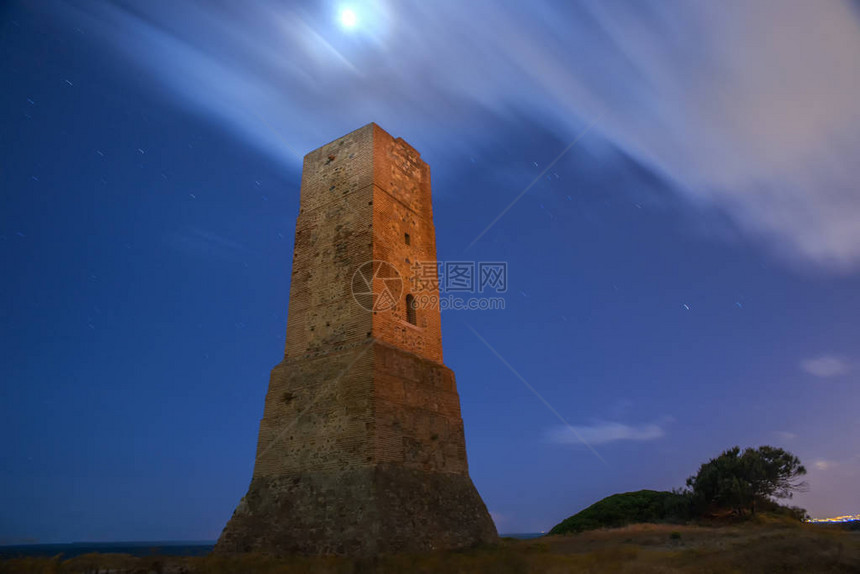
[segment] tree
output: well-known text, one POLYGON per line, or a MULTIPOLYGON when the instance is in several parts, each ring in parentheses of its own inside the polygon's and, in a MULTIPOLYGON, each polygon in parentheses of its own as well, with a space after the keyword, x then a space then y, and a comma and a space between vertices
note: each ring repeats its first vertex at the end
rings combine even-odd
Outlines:
POLYGON ((741 452, 740 448, 736 446, 724 452, 719 456, 702 465, 697 474, 688 478, 687 485, 691 491, 694 503, 701 512, 714 507, 729 508, 741 514, 748 510, 755 514, 756 504, 774 498, 791 498, 794 491, 803 491, 806 487, 806 483, 798 481, 799 477, 806 475, 806 470, 796 456, 782 449, 769 446, 763 446, 756 449, 748 448, 741 452))

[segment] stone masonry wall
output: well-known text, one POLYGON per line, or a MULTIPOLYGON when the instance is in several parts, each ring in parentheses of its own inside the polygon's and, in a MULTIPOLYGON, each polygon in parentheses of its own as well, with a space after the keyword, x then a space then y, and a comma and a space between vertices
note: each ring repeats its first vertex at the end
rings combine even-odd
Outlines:
POLYGON ((373 258, 372 244, 373 198, 373 131, 366 126, 308 154, 304 161, 299 215, 297 221, 285 354, 287 358, 312 356, 364 341, 371 337, 372 323, 371 313, 355 303, 351 290, 351 278, 360 264, 373 258))
POLYGON ((441 363, 443 359, 441 336, 441 319, 438 307, 416 309, 417 325, 409 324, 406 315, 406 296, 411 293, 418 301, 439 296, 438 286, 428 281, 422 291, 411 280, 415 275, 415 262, 436 262, 435 229, 433 225, 430 189, 430 168, 413 148, 400 138, 396 139, 374 125, 374 170, 373 259, 387 261, 396 267, 404 281, 404 288, 397 306, 393 309, 375 314, 373 318, 373 330, 375 338, 441 363), (410 239, 406 242, 406 233, 410 239))
POLYGON ((372 351, 372 341, 348 349, 308 359, 286 360, 273 369, 260 426, 254 476, 282 476, 304 472, 341 472, 348 469, 371 465, 375 461, 371 438, 374 426, 373 404, 374 400, 374 355, 372 351))
MULTIPOLYGON (((496 540, 495 526, 468 475, 464 433, 454 373, 442 363, 441 322, 439 308, 417 308, 415 325, 407 321, 406 295, 438 297, 438 286, 430 282, 422 292, 412 281, 415 261, 435 261, 436 252, 430 192, 430 169, 417 152, 402 139, 395 139, 374 124, 369 124, 308 154, 304 159, 299 216, 297 222, 284 360, 272 370, 261 423, 252 483, 218 541, 215 551, 369 555, 380 552, 464 547, 496 540), (403 285, 393 308, 369 310, 358 304, 352 292, 354 274, 362 264, 374 260, 389 262, 400 275, 403 285)), ((373 293, 382 292, 382 280, 374 281, 373 293)))
POLYGON ((379 463, 396 463, 404 467, 429 472, 467 474, 467 466, 464 433, 454 375, 452 371, 443 365, 380 342, 374 346, 374 460, 379 463))
POLYGON ((309 359, 286 360, 273 369, 260 427, 254 476, 279 476, 302 472, 335 472, 383 463, 393 463, 428 472, 467 474, 464 433, 454 375, 448 367, 376 340, 371 340, 355 347, 309 359))

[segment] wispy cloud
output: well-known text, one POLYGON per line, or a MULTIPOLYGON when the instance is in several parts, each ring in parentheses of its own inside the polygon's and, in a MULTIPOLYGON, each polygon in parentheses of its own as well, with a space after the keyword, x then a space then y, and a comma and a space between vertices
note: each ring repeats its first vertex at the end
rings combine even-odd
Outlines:
POLYGON ((206 257, 224 259, 236 259, 247 256, 250 252, 243 244, 211 231, 195 227, 189 227, 168 234, 166 238, 168 244, 174 248, 188 255, 196 257, 206 257))
POLYGON ((788 441, 794 440, 797 436, 796 434, 791 432, 785 431, 774 431, 774 435, 780 439, 788 441))
POLYGON ((335 1, 304 9, 274 0, 240 4, 199 1, 137 3, 127 10, 122 3, 56 3, 126 59, 137 63, 151 75, 153 88, 196 113, 209 116, 276 157, 295 165, 297 154, 369 121, 376 121, 440 157, 470 149, 496 134, 471 118, 491 116, 502 120, 526 113, 569 142, 590 118, 602 117, 591 138, 604 138, 672 183, 681 198, 728 214, 738 227, 783 256, 834 270, 856 269, 860 261, 860 198, 858 193, 860 141, 860 19, 851 1, 759 0, 755 2, 612 2, 585 0, 573 3, 532 2, 364 0, 354 3, 368 29, 348 35, 338 28, 335 1))
POLYGON ((581 444, 581 438, 593 445, 603 444, 620 441, 645 441, 658 439, 666 435, 662 423, 653 423, 641 425, 631 425, 619 422, 598 422, 587 426, 575 426, 571 427, 559 426, 548 431, 547 438, 549 442, 560 444, 581 444))
POLYGON ((838 464, 834 461, 827 460, 821 459, 813 461, 813 465, 815 469, 825 471, 834 468, 838 464))
POLYGON ((839 357, 827 355, 806 359, 800 362, 801 369, 815 377, 825 378, 834 377, 848 373, 850 369, 850 365, 843 359, 839 357))

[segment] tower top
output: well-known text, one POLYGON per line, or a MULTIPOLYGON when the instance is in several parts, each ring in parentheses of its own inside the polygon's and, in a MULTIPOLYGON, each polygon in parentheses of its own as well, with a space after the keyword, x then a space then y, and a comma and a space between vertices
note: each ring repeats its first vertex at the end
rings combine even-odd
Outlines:
POLYGON ((391 139, 400 142, 408 147, 416 154, 420 157, 420 153, 407 142, 403 139, 399 137, 396 138, 375 122, 371 122, 349 133, 337 138, 310 152, 307 153, 305 157, 318 150, 336 143, 345 138, 347 138, 356 133, 365 130, 377 130, 391 139))
POLYGON ((373 338, 442 363, 441 324, 429 167, 414 148, 401 138, 395 138, 373 122, 307 153, 304 160, 299 214, 297 224, 285 357, 294 358, 326 353, 373 338))

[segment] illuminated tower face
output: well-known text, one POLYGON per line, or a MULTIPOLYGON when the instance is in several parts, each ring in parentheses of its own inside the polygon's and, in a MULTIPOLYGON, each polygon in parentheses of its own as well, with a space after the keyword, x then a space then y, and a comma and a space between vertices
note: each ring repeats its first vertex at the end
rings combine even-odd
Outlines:
MULTIPOLYGON (((436 252, 430 189, 430 169, 411 146, 401 139, 395 139, 373 123, 308 154, 304 162, 300 210, 297 226, 285 357, 289 359, 312 353, 333 351, 340 346, 364 343, 369 338, 374 338, 437 362, 442 363, 441 325, 439 307, 416 309, 413 325, 408 319, 406 300, 418 287, 412 280, 416 263, 436 261, 436 252), (364 279, 373 278, 372 298, 362 288, 364 279)), ((425 281, 421 290, 422 299, 439 295, 432 281, 425 281)))
POLYGON ((260 429, 252 483, 218 541, 216 552, 260 551, 282 553, 371 555, 376 553, 462 547, 496 540, 496 529, 468 475, 463 426, 453 372, 442 364, 441 324, 438 306, 415 306, 412 302, 438 299, 438 285, 417 264, 436 261, 429 167, 406 141, 395 139, 372 123, 308 154, 304 160, 300 208, 297 224, 284 361, 273 368, 260 429))

